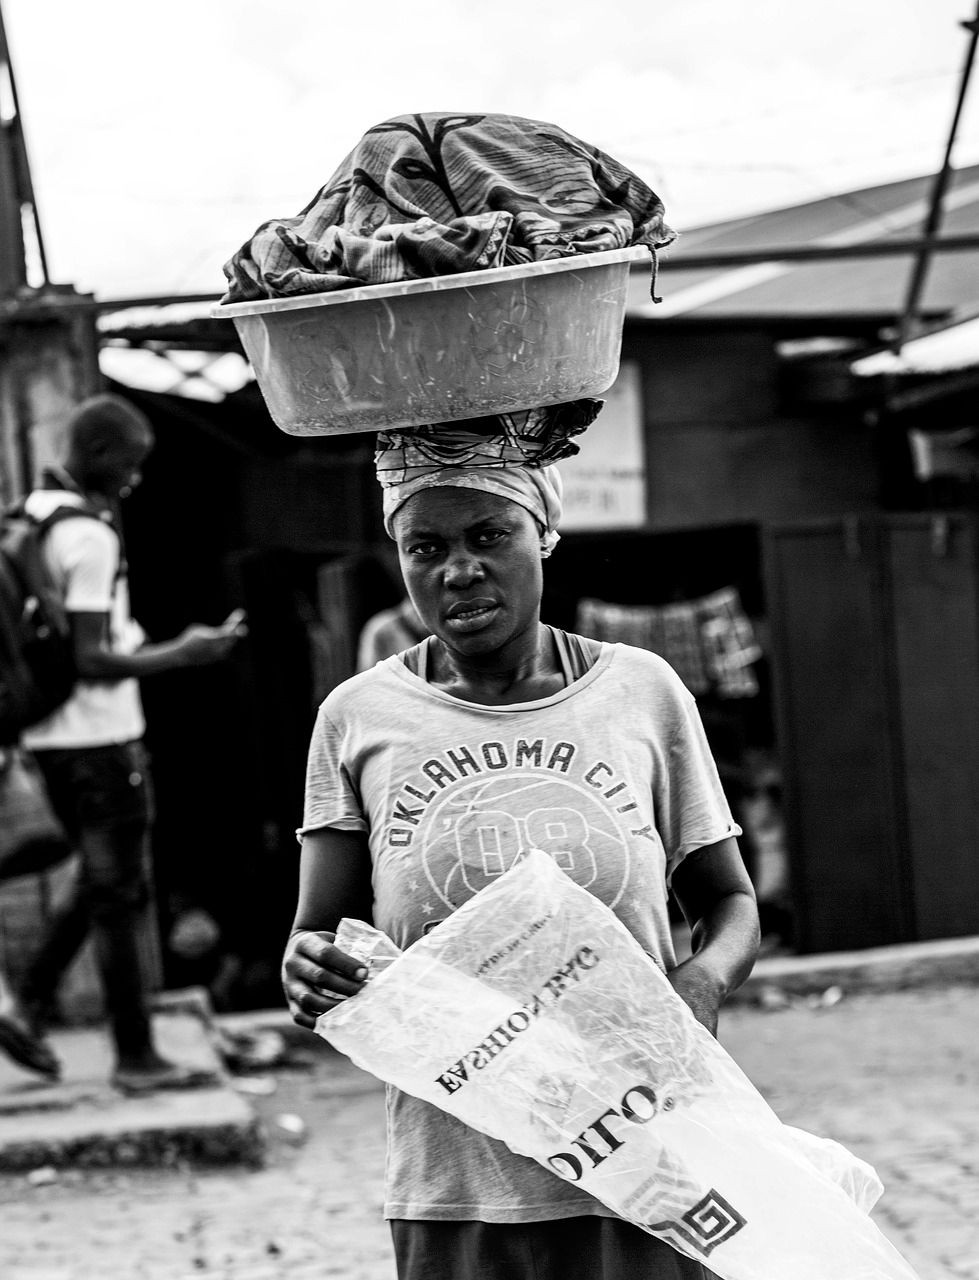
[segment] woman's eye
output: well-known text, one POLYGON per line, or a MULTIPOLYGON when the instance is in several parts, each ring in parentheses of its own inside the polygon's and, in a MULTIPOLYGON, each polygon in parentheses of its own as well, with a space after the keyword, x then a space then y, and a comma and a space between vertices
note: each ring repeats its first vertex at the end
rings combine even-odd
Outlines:
POLYGON ((489 529, 478 532, 476 541, 483 545, 487 545, 495 542, 505 536, 507 531, 502 529, 489 529))
POLYGON ((430 556, 436 553, 437 549, 436 544, 429 542, 413 544, 408 547, 409 556, 424 557, 430 556))

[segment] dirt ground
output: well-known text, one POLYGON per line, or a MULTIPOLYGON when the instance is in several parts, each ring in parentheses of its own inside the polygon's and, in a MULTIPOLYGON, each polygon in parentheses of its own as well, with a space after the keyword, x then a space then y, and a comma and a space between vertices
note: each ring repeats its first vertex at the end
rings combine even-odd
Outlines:
MULTIPOLYGON (((265 1168, 44 1172, 0 1178, 0 1276, 5 1280, 302 1280, 395 1280, 387 1228, 381 1219, 384 1135, 383 1098, 379 1085, 311 1038, 312 1066, 249 1079, 250 1099, 263 1115, 270 1138, 265 1168)), ((979 1014, 979 988, 963 988, 805 1000, 769 1010, 734 1006, 723 1017, 720 1038, 784 1121, 836 1139, 875 1166, 886 1187, 874 1218, 925 1280, 979 1280, 979 1057, 975 1048, 979 1014)))

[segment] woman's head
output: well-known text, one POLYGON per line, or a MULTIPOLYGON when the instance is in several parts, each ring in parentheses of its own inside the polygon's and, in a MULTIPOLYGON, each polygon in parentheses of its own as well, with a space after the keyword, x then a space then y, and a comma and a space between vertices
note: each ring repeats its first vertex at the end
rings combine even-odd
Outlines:
POLYGON ((417 612, 431 631, 457 652, 472 655, 494 653, 539 620, 543 558, 549 555, 558 539, 557 529, 562 513, 562 484, 552 459, 578 452, 570 437, 581 432, 601 406, 596 401, 530 411, 473 424, 451 424, 379 435, 375 463, 383 495, 384 528, 397 542, 402 575, 417 612))
POLYGON ((423 487, 408 496, 386 520, 386 526, 396 541, 404 581, 417 611, 430 630, 452 650, 470 656, 494 653, 538 625, 542 587, 542 527, 528 506, 485 488, 442 484, 423 487))

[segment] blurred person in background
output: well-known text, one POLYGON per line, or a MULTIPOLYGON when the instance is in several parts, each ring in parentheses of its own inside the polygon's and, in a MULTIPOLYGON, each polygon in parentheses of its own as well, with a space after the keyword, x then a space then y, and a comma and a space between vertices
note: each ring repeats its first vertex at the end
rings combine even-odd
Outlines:
POLYGON ((149 1006, 151 980, 140 944, 153 898, 148 836, 152 819, 151 789, 138 680, 156 673, 210 664, 227 658, 245 630, 243 613, 237 609, 219 626, 193 624, 169 642, 149 643, 130 613, 126 562, 119 518, 119 502, 139 483, 142 467, 155 442, 150 423, 134 405, 115 395, 97 395, 76 406, 66 424, 64 462, 45 471, 43 482, 26 500, 27 513, 40 520, 60 505, 97 510, 102 519, 63 519, 45 536, 44 555, 68 611, 79 678, 68 701, 22 736, 40 767, 54 809, 79 854, 80 872, 75 892, 51 918, 7 1015, 32 1038, 47 1075, 57 1071, 41 1038, 62 978, 91 930, 116 1059, 112 1082, 129 1093, 199 1084, 199 1074, 163 1058, 154 1043, 149 1006))
POLYGON ((367 670, 383 659, 416 645, 430 633, 419 617, 410 597, 406 595, 397 605, 380 611, 367 620, 359 636, 356 668, 358 672, 367 670))

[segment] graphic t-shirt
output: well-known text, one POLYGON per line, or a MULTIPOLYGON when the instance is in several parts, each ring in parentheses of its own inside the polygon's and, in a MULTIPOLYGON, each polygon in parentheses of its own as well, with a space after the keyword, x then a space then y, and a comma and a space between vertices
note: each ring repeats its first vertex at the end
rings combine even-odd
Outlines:
MULTIPOLYGON (((368 833, 371 858, 375 924, 403 950, 506 870, 524 849, 542 848, 578 883, 607 904, 665 972, 675 965, 667 906, 668 879, 688 852, 740 833, 730 814, 693 698, 667 663, 652 653, 619 644, 605 644, 588 672, 549 698, 508 706, 486 706, 457 699, 414 676, 397 656, 339 685, 321 705, 310 745, 302 833, 326 827, 368 833)), ((522 1222, 608 1212, 598 1202, 540 1166, 422 1101, 389 1088, 386 1217, 522 1222)))

